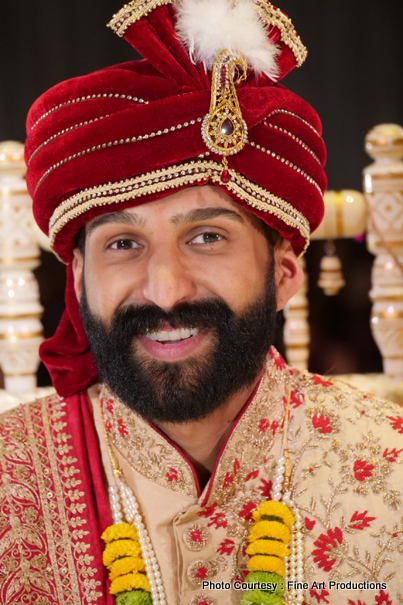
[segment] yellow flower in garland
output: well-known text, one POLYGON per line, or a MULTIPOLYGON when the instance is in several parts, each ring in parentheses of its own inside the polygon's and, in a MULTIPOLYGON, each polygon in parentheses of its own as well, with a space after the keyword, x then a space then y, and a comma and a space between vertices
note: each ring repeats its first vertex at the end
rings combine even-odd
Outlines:
POLYGON ((127 556, 131 556, 136 557, 141 554, 141 549, 139 543, 136 541, 128 539, 124 539, 108 543, 106 547, 103 554, 103 562, 106 567, 108 567, 117 559, 127 556))
POLYGON ((284 563, 280 558, 275 556, 261 555, 256 555, 251 558, 247 564, 248 569, 251 571, 264 571, 276 573, 284 578, 285 575, 285 567, 284 563))
POLYGON ((113 542, 111 541, 128 538, 129 539, 137 540, 138 538, 137 532, 134 526, 124 522, 115 525, 109 526, 103 533, 101 537, 106 543, 113 542))
POLYGON ((124 557, 113 562, 109 568, 110 572, 109 574, 109 578, 111 582, 120 576, 133 572, 145 571, 145 564, 142 558, 138 557, 124 557))
POLYGON ((295 520, 293 515, 289 508, 281 502, 273 501, 263 501, 258 507, 252 514, 254 520, 258 521, 262 520, 262 517, 277 517, 290 529, 295 520))
POLYGON ((138 589, 150 592, 150 587, 148 579, 145 574, 135 572, 121 576, 120 576, 113 581, 110 588, 110 593, 114 595, 122 592, 131 591, 135 589, 138 589))
POLYGON ((277 521, 270 521, 262 520, 264 521, 259 521, 253 524, 251 531, 248 537, 248 541, 252 542, 261 538, 275 538, 282 541, 287 544, 289 543, 290 539, 290 531, 284 524, 277 521))
POLYGON ((287 547, 284 543, 277 540, 267 539, 259 539, 249 544, 245 552, 249 555, 272 555, 280 557, 288 557, 290 553, 289 549, 287 547))

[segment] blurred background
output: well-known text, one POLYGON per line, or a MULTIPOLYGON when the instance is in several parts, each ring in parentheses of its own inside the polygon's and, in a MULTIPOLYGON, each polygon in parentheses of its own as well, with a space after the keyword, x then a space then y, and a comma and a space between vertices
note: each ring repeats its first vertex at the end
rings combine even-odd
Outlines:
MULTIPOLYGON (((328 153, 327 171, 330 189, 362 189, 362 169, 372 161, 364 152, 364 136, 376 124, 390 122, 403 125, 403 2, 390 0, 380 3, 373 0, 278 0, 279 7, 290 16, 309 54, 306 64, 286 77, 284 84, 312 104, 321 116, 328 153)), ((25 141, 25 118, 29 108, 41 93, 62 80, 87 73, 109 65, 138 58, 132 48, 104 25, 122 5, 121 0, 29 0, 21 0, 18 4, 2 1, 2 16, 0 20, 0 140, 25 141)), ((369 319, 371 304, 368 298, 373 257, 367 252, 364 241, 338 240, 336 244, 337 252, 342 261, 347 284, 337 297, 326 297, 316 285, 324 242, 313 242, 306 256, 310 282, 309 293, 312 337, 310 369, 323 374, 382 372, 381 358, 370 332, 369 319)), ((37 272, 45 314, 43 319, 46 337, 53 335, 64 308, 64 268, 51 254, 43 253, 42 263, 37 272)), ((46 370, 40 366, 39 385, 51 384, 46 370)), ((282 349, 281 337, 277 345, 282 349)))

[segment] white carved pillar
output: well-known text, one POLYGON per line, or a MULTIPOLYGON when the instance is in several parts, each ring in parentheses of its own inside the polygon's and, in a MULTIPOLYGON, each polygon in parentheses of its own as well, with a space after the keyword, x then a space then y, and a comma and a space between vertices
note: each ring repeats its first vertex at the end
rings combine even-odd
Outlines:
POLYGON ((284 325, 284 339, 287 361, 290 365, 302 371, 306 370, 308 366, 310 350, 310 329, 308 321, 309 307, 307 295, 308 287, 308 276, 306 270, 306 263, 304 258, 301 258, 300 263, 304 272, 304 283, 300 290, 290 300, 284 309, 285 324, 284 325))
POLYGON ((43 339, 42 326, 40 319, 43 311, 39 301, 39 289, 33 271, 39 264, 39 248, 36 242, 33 227, 32 202, 27 192, 24 176, 26 171, 23 153, 23 144, 11 141, 0 143, 0 364, 5 380, 5 388, 7 392, 22 398, 36 391, 36 373, 39 363, 38 348, 43 339))
POLYGON ((368 249, 376 256, 372 274, 372 288, 370 295, 373 302, 371 321, 373 336, 382 354, 385 374, 403 380, 403 161, 403 127, 392 124, 384 124, 375 127, 368 133, 365 143, 366 151, 375 161, 364 170, 364 185, 369 215, 367 238, 368 249))

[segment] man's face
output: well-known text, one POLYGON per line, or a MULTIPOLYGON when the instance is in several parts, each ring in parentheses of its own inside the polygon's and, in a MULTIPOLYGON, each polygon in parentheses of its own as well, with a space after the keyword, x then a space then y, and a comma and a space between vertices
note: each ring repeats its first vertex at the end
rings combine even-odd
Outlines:
POLYGON ((254 382, 257 378, 274 335, 276 304, 273 261, 269 245, 260 221, 237 205, 221 190, 213 186, 189 188, 155 202, 96 218, 86 227, 85 261, 77 250, 74 266, 76 289, 80 299, 83 321, 101 376, 124 402, 152 420, 179 422, 207 416, 234 392, 254 382))

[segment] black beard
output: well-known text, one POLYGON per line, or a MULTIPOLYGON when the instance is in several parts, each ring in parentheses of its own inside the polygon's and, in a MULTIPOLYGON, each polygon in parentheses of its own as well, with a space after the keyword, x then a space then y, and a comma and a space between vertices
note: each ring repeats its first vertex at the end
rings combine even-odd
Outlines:
POLYGON ((151 305, 126 307, 118 309, 109 328, 90 311, 84 285, 80 305, 81 317, 99 373, 100 378, 122 402, 145 418, 153 422, 166 422, 181 423, 198 420, 207 417, 238 391, 253 386, 263 369, 266 356, 274 339, 276 328, 276 290, 272 268, 268 275, 264 295, 250 304, 238 318, 222 299, 217 298, 196 302, 178 304, 170 313, 151 305), (211 345, 207 351, 176 362, 167 362, 151 359, 136 346, 135 338, 163 328, 168 324, 173 328, 209 328, 211 345))

